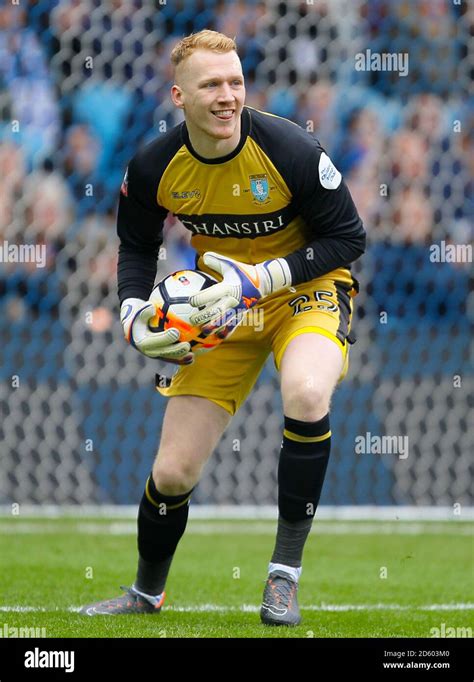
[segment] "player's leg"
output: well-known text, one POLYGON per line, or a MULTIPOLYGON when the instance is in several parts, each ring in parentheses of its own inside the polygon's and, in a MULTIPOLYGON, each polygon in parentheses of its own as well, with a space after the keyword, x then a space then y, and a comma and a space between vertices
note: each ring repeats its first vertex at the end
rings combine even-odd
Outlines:
POLYGON ((174 553, 186 527, 189 501, 192 491, 199 479, 203 468, 230 420, 232 416, 226 409, 206 398, 188 395, 179 395, 170 398, 166 407, 159 450, 153 467, 152 475, 148 478, 138 512, 138 542, 139 556, 137 576, 134 584, 123 596, 85 606, 81 612, 86 615, 106 615, 158 613, 164 601, 164 587, 174 553))
POLYGON ((285 350, 280 364, 281 388, 284 411, 284 431, 278 470, 278 496, 279 518, 276 542, 269 567, 269 577, 264 596, 261 616, 265 624, 299 624, 300 618, 296 595, 304 545, 310 530, 319 500, 329 458, 331 435, 329 423, 329 407, 332 394, 343 369, 344 356, 337 344, 325 336, 315 333, 304 333, 291 340, 285 350), (275 592, 280 594, 275 604, 275 592))
POLYGON ((179 495, 184 493, 196 484, 200 478, 202 469, 231 419, 229 412, 221 406, 213 401, 202 397, 190 395, 177 395, 169 399, 164 418, 159 449, 153 467, 153 482, 166 495, 179 495))
POLYGON ((329 420, 329 407, 332 394, 343 369, 344 358, 340 348, 331 340, 324 336, 313 333, 306 333, 296 337, 289 343, 281 362, 281 388, 285 422, 278 474, 280 523, 272 561, 300 568, 304 543, 312 522, 320 497, 330 453, 331 435, 329 420))
POLYGON ((170 398, 165 415, 159 449, 139 507, 138 522, 138 538, 139 560, 137 577, 134 587, 141 592, 156 596, 163 592, 173 556, 179 541, 185 531, 191 494, 200 477, 204 466, 214 449, 231 418, 229 412, 219 405, 205 398, 194 396, 179 395, 170 398))
POLYGON ((357 284, 348 271, 342 268, 330 275, 299 285, 267 302, 266 318, 271 326, 272 346, 276 367, 280 373, 284 415, 284 429, 278 469, 278 498, 279 514, 277 536, 274 550, 269 566, 269 572, 261 612, 262 622, 270 624, 297 624, 300 620, 296 595, 303 550, 319 500, 328 462, 330 447, 329 405, 335 385, 344 378, 348 368, 348 338, 350 334, 353 305, 352 301, 357 291, 357 284))
POLYGON ((344 356, 339 347, 330 339, 317 333, 305 333, 297 336, 289 343, 283 355, 280 367, 282 400, 285 415, 292 419, 308 422, 318 421, 328 413, 331 397, 341 374, 344 362, 344 356))

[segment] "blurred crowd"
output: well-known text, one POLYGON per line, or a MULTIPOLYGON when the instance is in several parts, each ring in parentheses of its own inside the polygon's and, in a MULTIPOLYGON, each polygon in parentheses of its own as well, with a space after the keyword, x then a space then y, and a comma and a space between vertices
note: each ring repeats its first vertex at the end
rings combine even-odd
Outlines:
MULTIPOLYGON (((27 313, 56 315, 72 281, 92 307, 107 299, 115 306, 115 271, 117 248, 115 216, 119 188, 127 162, 140 146, 183 120, 168 100, 172 77, 169 54, 179 37, 208 27, 236 37, 246 79, 248 105, 294 120, 320 140, 346 179, 369 234, 374 266, 371 294, 377 308, 387 310, 387 293, 391 293, 395 315, 420 282, 424 296, 432 295, 432 281, 448 286, 445 298, 457 292, 458 307, 467 289, 468 269, 462 262, 437 271, 427 257, 428 245, 436 241, 466 244, 472 241, 474 146, 474 106, 468 95, 469 72, 467 40, 474 21, 472 9, 444 0, 366 0, 321 0, 285 3, 256 0, 60 0, 42 0, 17 4, 2 0, 0 11, 0 242, 43 244, 47 252, 46 268, 40 270, 32 264, 0 263, 0 294, 12 320, 20 319, 27 313), (366 50, 409 54, 409 74, 354 69, 355 55, 366 50)), ((191 263, 187 234, 176 219, 169 215, 166 225, 167 270, 185 258, 191 263)), ((433 319, 447 315, 448 306, 442 295, 435 307, 422 311, 433 319)), ((414 304, 411 315, 419 316, 420 310, 414 304)), ((108 328, 107 317, 98 327, 108 328)))

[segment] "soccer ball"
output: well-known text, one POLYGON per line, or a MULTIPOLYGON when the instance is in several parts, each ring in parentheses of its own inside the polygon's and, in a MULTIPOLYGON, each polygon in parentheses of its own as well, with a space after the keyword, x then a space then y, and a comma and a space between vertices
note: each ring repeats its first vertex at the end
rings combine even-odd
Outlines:
POLYGON ((162 332, 172 327, 177 328, 180 332, 180 341, 189 342, 193 353, 200 354, 212 350, 224 340, 215 334, 204 336, 200 327, 192 325, 189 320, 191 314, 195 313, 197 309, 189 304, 189 297, 217 283, 215 279, 203 272, 191 270, 181 270, 167 276, 154 287, 149 300, 155 307, 156 313, 149 323, 150 330, 157 332, 162 332))

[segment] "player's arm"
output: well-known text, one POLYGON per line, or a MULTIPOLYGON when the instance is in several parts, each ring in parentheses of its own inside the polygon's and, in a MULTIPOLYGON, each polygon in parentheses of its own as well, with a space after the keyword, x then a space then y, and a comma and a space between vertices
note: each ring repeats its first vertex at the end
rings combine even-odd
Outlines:
POLYGON ((312 280, 340 267, 347 267, 365 251, 365 231, 349 191, 341 176, 317 141, 308 135, 294 160, 288 175, 288 181, 297 210, 304 219, 313 237, 306 245, 283 258, 273 259, 254 265, 248 265, 215 253, 206 253, 202 259, 207 265, 222 275, 223 281, 191 298, 192 306, 207 306, 195 314, 192 322, 205 325, 204 332, 212 331, 233 310, 238 314, 253 306, 262 298, 289 286, 312 280))
POLYGON ((159 249, 162 242, 162 228, 168 211, 157 204, 155 182, 149 168, 137 157, 130 163, 121 188, 117 222, 117 230, 120 241, 118 260, 118 293, 121 306, 120 316, 123 327, 125 340, 147 356, 181 364, 189 364, 193 360, 189 343, 179 342, 179 331, 173 328, 162 332, 153 332, 149 329, 148 322, 155 314, 155 307, 148 300, 154 285, 159 249))
POLYGON ((294 202, 298 211, 305 221, 312 236, 306 245, 285 257, 291 273, 292 285, 296 285, 324 275, 340 267, 347 267, 364 253, 366 242, 366 233, 348 188, 340 174, 317 140, 308 135, 310 141, 299 163, 294 163, 291 183, 294 202))

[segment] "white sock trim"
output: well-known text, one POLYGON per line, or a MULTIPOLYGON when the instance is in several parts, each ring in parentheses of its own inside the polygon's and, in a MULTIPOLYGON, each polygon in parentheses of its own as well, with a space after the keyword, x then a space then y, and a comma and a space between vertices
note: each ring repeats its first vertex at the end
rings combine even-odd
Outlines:
POLYGON ((142 592, 135 587, 135 585, 132 585, 132 588, 135 593, 141 596, 153 604, 158 603, 161 598, 163 593, 162 593, 158 595, 152 595, 145 593, 142 592))
POLYGON ((270 562, 268 568, 268 574, 276 570, 288 573, 297 583, 302 572, 302 567, 293 567, 286 565, 278 563, 274 563, 270 562))

